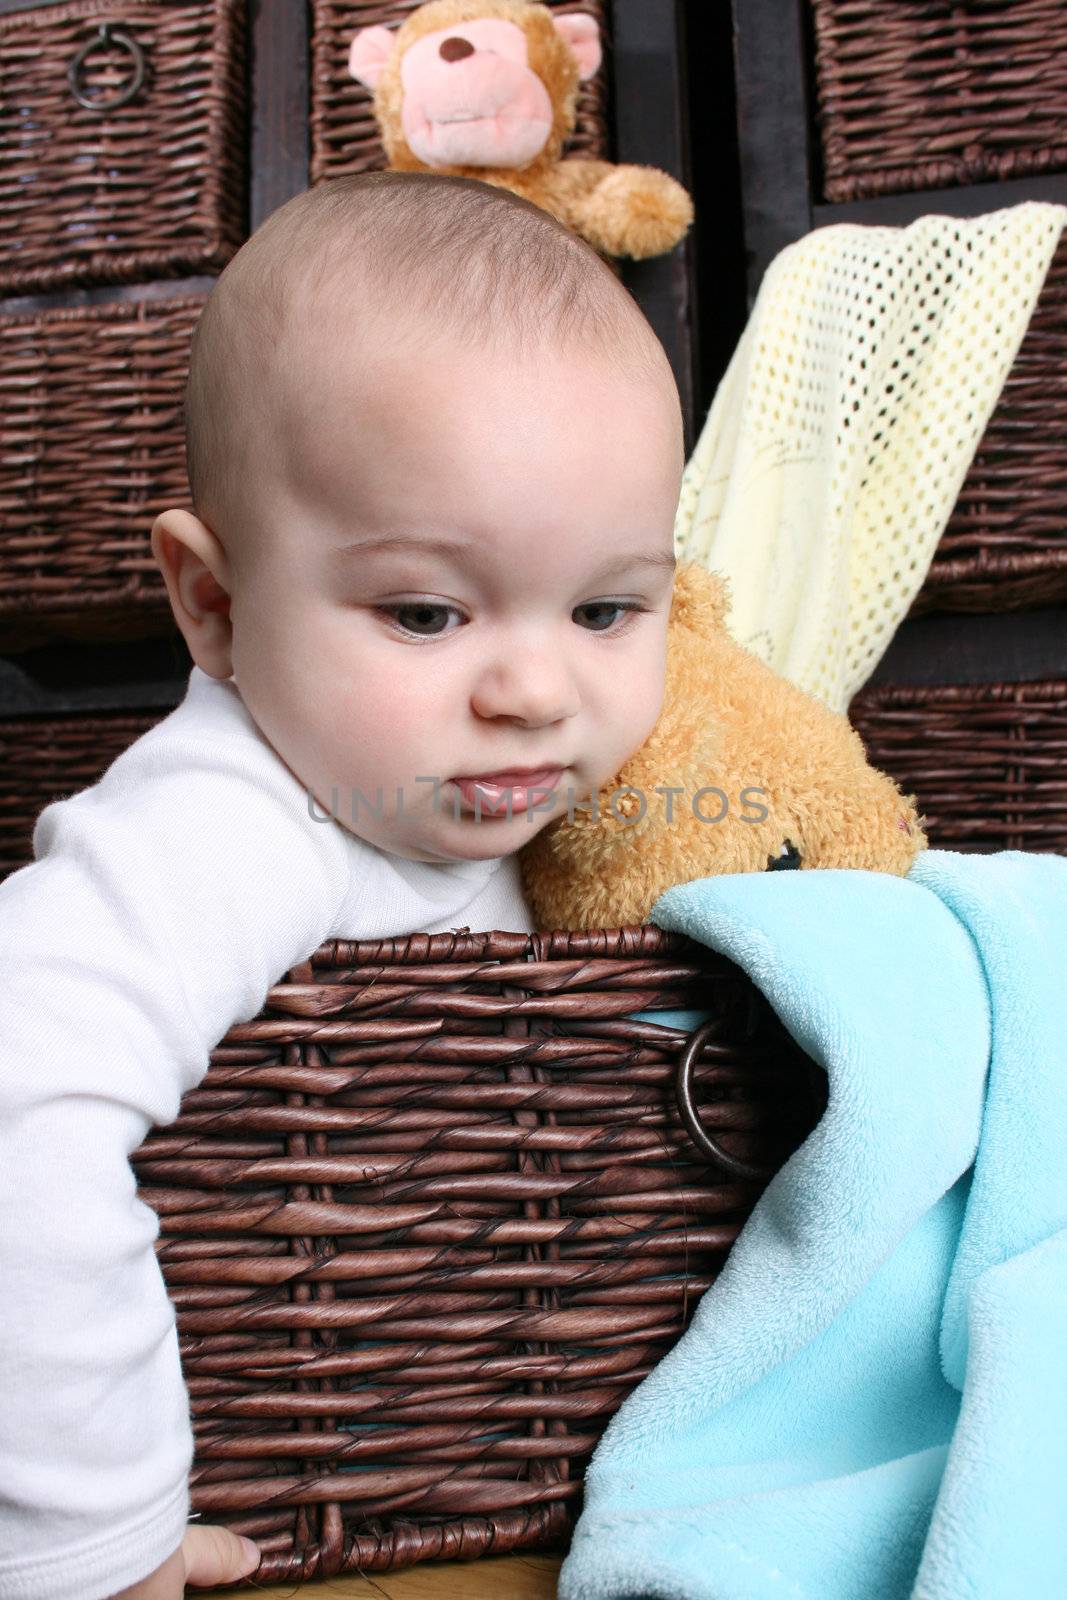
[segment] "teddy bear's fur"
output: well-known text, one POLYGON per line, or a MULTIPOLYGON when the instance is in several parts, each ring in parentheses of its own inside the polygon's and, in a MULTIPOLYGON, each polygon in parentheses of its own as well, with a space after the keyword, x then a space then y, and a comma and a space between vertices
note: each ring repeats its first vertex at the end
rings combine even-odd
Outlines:
POLYGON ((678 568, 669 622, 665 699, 655 730, 598 798, 598 820, 575 799, 573 821, 566 815, 540 831, 520 852, 524 888, 539 928, 576 930, 644 924, 657 897, 674 884, 711 875, 785 868, 859 868, 905 875, 926 841, 913 797, 905 797, 889 777, 869 766, 862 742, 846 718, 779 675, 733 640, 725 627, 728 603, 725 581, 696 562, 678 568), (667 799, 656 789, 677 788, 668 822, 667 799), (710 789, 693 805, 693 798, 704 785, 710 789))
POLYGON ((580 75, 589 76, 600 56, 593 19, 585 19, 594 36, 584 41, 584 70, 549 8, 529 0, 432 0, 411 13, 393 37, 380 28, 364 30, 353 39, 349 58, 352 74, 374 89, 374 107, 390 168, 398 170, 431 170, 480 180, 508 189, 551 213, 605 256, 644 258, 668 251, 684 236, 693 219, 693 206, 687 191, 667 174, 655 168, 580 158, 561 159, 565 143, 574 128, 580 75), (529 68, 546 88, 554 115, 543 148, 520 168, 481 164, 429 166, 414 153, 405 139, 401 117, 405 93, 400 66, 408 49, 427 34, 485 19, 512 23, 525 33, 529 68))

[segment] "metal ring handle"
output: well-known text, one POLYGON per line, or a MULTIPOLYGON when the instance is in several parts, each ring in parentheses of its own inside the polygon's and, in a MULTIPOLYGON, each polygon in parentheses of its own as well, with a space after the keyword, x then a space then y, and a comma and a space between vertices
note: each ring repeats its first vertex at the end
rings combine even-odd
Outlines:
POLYGON ((752 1165, 726 1152, 708 1135, 701 1122, 694 1103, 692 1082, 694 1068, 708 1037, 721 1025, 715 1018, 698 1027, 691 1035, 678 1062, 675 1079, 675 1091, 679 1112, 697 1149, 733 1176, 742 1179, 762 1180, 773 1175, 774 1168, 752 1165))
POLYGON ((79 104, 91 110, 108 111, 115 109, 131 100, 141 87, 145 77, 145 57, 140 45, 126 32, 107 23, 102 23, 95 34, 83 47, 68 65, 67 76, 71 93, 79 104), (129 84, 118 90, 112 98, 87 96, 79 86, 79 74, 86 59, 93 50, 106 45, 116 45, 128 51, 133 61, 133 76, 129 84))

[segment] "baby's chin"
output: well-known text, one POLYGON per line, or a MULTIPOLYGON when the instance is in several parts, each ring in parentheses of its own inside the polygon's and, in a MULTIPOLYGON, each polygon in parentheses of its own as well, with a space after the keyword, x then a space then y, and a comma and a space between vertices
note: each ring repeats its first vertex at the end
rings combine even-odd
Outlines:
POLYGON ((442 865, 486 861, 517 853, 532 839, 558 819, 557 815, 534 814, 529 812, 515 812, 510 818, 505 815, 476 817, 463 813, 458 821, 436 819, 437 825, 414 835, 384 830, 365 832, 340 815, 335 820, 349 833, 383 851, 407 859, 442 865))

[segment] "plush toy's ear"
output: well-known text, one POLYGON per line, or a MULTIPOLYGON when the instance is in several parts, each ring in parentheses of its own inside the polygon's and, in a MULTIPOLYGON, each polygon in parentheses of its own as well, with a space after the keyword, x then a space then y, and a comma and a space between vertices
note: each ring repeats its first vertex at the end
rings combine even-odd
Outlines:
POLYGON ((592 78, 600 66, 602 55, 598 25, 595 19, 587 14, 553 15, 553 21, 557 31, 569 45, 578 60, 580 77, 582 81, 592 78))
POLYGON ((372 89, 376 87, 395 48, 396 38, 395 32, 382 25, 366 27, 353 37, 350 48, 348 64, 351 75, 366 86, 372 89))
POLYGON ((679 563, 676 573, 669 620, 672 625, 706 636, 725 629, 730 606, 730 585, 725 575, 708 570, 698 561, 679 563))

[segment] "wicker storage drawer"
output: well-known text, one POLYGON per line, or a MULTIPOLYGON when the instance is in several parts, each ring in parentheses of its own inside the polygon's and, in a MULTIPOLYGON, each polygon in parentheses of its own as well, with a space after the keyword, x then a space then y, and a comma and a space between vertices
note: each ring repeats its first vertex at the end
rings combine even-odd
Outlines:
POLYGON ((221 268, 247 236, 247 106, 244 0, 205 0, 177 5, 168 0, 73 0, 67 3, 0 16, 0 294, 34 293, 79 284, 127 282, 221 268), (97 104, 80 105, 75 92, 97 104))
POLYGON ((1058 246, 1022 344, 960 492, 957 503, 911 613, 915 615, 933 610, 994 611, 1019 606, 1049 604, 1067 599, 1067 257, 1067 233, 1058 246))
POLYGON ((837 202, 1067 170, 1067 7, 1062 0, 810 0, 815 50, 815 77, 823 171, 823 198, 837 202))
POLYGON ((204 300, 203 295, 46 310, 0 319, 0 648, 14 651, 61 633, 80 638, 124 638, 173 630, 164 582, 151 554, 150 535, 154 516, 167 506, 189 504, 181 407, 191 335, 204 300))
MULTIPOLYGON (((310 0, 312 23, 311 53, 310 156, 310 183, 349 173, 381 169, 386 163, 374 118, 372 92, 351 77, 346 63, 353 33, 372 25, 399 26, 420 0, 317 0, 310 0)), ((610 159, 605 66, 593 78, 579 88, 576 130, 566 154, 610 159)), ((553 11, 586 13, 597 18, 606 52, 610 42, 607 0, 544 0, 553 11)))
POLYGON ((893 776, 907 792, 914 793, 926 820, 930 845, 961 851, 1023 850, 1067 853, 1067 679, 1029 682, 942 686, 868 686, 855 697, 848 711, 873 763, 893 776))
POLYGON ((174 1306, 197 1443, 191 1483, 194 1510, 256 1538, 266 1552, 256 1580, 292 1582, 546 1544, 569 1532, 587 1459, 612 1412, 682 1332, 768 1179, 737 1181, 695 1149, 680 1115, 675 1085, 688 1034, 679 1028, 623 1019, 629 1011, 691 1006, 711 1009, 715 1022, 693 1072, 703 1122, 734 1155, 776 1169, 825 1109, 825 1076, 803 1056, 749 980, 722 957, 651 926, 583 934, 447 934, 377 942, 330 942, 272 989, 261 1015, 227 1033, 201 1086, 184 1097, 178 1122, 153 1132, 132 1158, 142 1197, 161 1217, 158 1255, 174 1306))
POLYGON ((167 713, 159 711, 67 716, 19 716, 0 719, 0 879, 32 861, 32 830, 41 810, 54 800, 65 798, 96 782, 116 757, 167 713))

